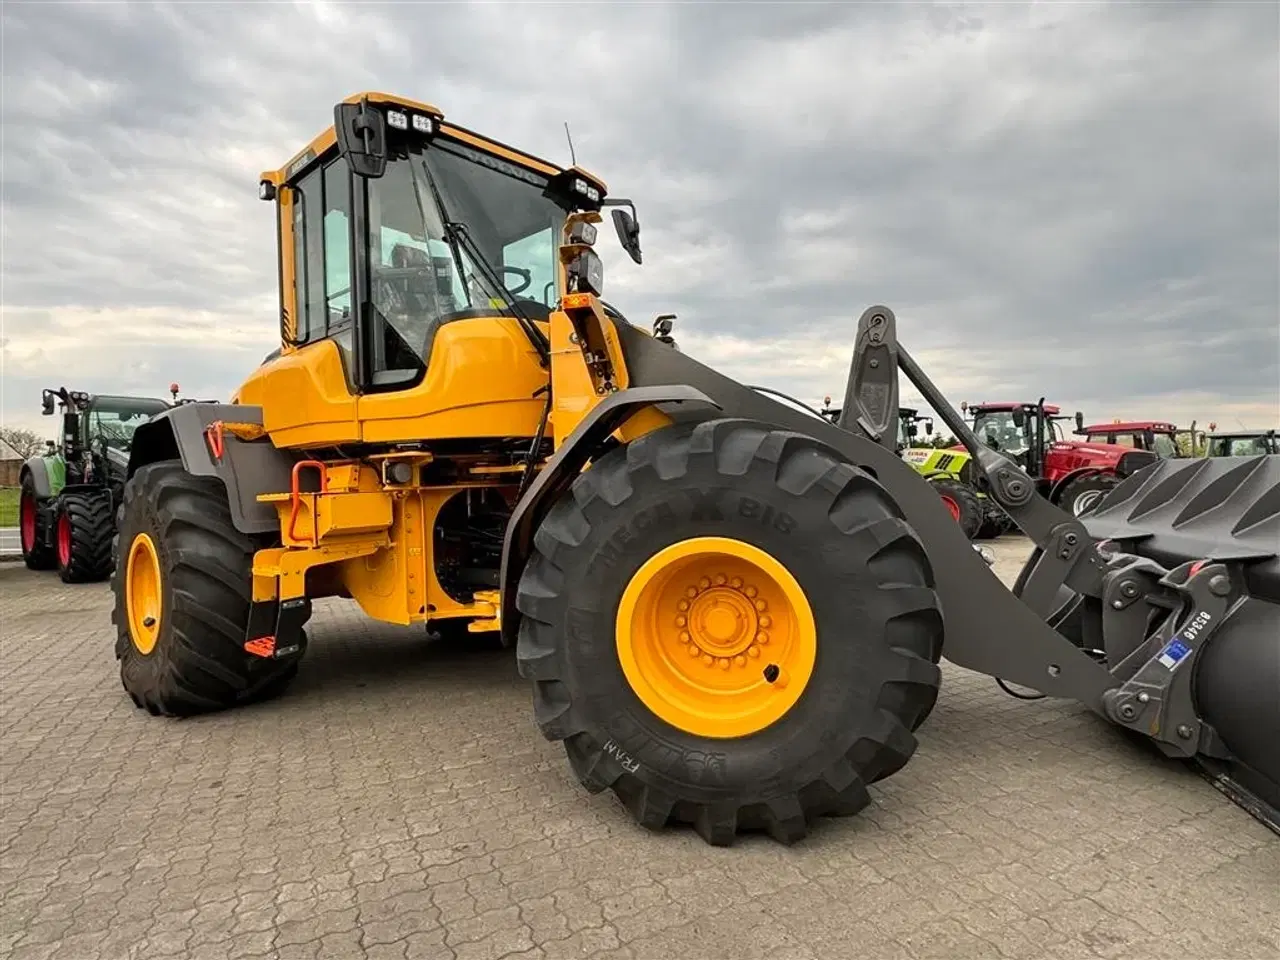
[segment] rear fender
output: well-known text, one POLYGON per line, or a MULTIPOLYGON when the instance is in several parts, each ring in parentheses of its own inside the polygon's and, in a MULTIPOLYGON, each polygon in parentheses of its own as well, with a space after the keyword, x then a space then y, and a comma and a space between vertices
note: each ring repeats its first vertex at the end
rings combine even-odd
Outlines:
POLYGON ((257 502, 258 494, 288 491, 294 458, 265 439, 246 442, 229 433, 223 433, 221 457, 215 456, 205 435, 206 428, 214 422, 262 424, 262 408, 255 406, 233 404, 193 403, 176 406, 160 413, 138 428, 133 438, 128 469, 128 477, 147 464, 168 459, 180 459, 185 470, 194 475, 216 477, 226 487, 233 524, 246 535, 276 532, 279 526, 276 510, 272 506, 257 502))

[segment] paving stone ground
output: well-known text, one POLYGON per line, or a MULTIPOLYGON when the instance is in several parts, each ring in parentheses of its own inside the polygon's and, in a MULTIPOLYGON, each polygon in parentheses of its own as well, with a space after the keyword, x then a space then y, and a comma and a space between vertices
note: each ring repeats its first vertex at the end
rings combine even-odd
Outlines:
MULTIPOLYGON (((921 747, 907 768, 874 790, 874 806, 857 818, 827 822, 791 849, 757 837, 715 850, 687 831, 648 834, 634 825, 608 793, 590 798, 571 776, 559 745, 544 742, 532 722, 530 699, 509 655, 428 645, 419 631, 372 624, 349 603, 318 603, 308 657, 291 692, 272 704, 186 721, 155 719, 135 710, 119 684, 111 648, 107 586, 64 586, 53 576, 2 563, 0 580, 0 958, 450 958, 454 960, 585 957, 643 960, 984 957, 1245 958, 1280 958, 1280 841, 1198 777, 1067 702, 1011 700, 988 679, 947 665, 940 704, 920 732, 921 747)), ((999 543, 999 572, 1010 583, 1026 551, 1025 540, 999 543)))

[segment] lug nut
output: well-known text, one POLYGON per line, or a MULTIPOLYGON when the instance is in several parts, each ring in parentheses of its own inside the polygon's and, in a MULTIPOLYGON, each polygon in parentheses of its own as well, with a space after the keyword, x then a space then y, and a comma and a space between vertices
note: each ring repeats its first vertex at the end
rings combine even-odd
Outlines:
POLYGON ((774 664, 770 664, 764 668, 763 674, 765 681, 771 684, 776 682, 780 674, 780 670, 778 666, 774 664))
POLYGON ((144 618, 142 622, 144 627, 149 628, 154 627, 156 623, 155 617, 149 615, 144 618))
POLYGON ((1189 725, 1182 724, 1178 726, 1176 731, 1178 736, 1183 739, 1190 739, 1193 731, 1189 725))
POLYGON ((1227 596, 1230 592, 1230 582, 1229 578, 1223 575, 1217 575, 1209 580, 1209 588, 1212 593, 1217 596, 1227 596))
POLYGON ((1147 704, 1150 700, 1150 694, 1144 691, 1137 694, 1137 699, 1140 703, 1147 704))
POLYGON ((1122 718, 1126 720, 1132 720, 1136 715, 1136 709, 1130 704, 1126 704, 1121 707, 1119 712, 1122 718))

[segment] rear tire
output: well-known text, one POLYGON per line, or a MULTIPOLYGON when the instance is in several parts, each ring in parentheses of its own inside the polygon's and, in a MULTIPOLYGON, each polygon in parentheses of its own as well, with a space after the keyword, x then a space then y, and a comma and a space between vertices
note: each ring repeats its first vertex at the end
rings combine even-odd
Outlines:
POLYGON ((259 544, 236 529, 231 518, 225 487, 215 478, 191 475, 176 459, 143 466, 126 484, 120 514, 117 559, 112 583, 115 601, 112 618, 117 630, 116 648, 122 684, 137 706, 154 715, 185 716, 219 710, 281 694, 297 673, 297 657, 280 661, 253 656, 243 649, 252 595, 252 561, 259 544), (148 567, 144 559, 132 560, 135 541, 141 548, 148 537, 155 553, 158 576, 157 600, 152 610, 145 611, 141 600, 148 567), (134 580, 137 641, 130 615, 129 589, 131 576, 134 580), (157 623, 146 628, 143 612, 149 612, 157 623))
POLYGON ((37 495, 32 478, 28 475, 23 477, 20 487, 19 504, 19 522, 20 544, 25 565, 28 569, 40 571, 51 570, 57 567, 56 552, 49 543, 49 528, 51 516, 47 498, 43 503, 37 495))
MULTIPOLYGON (((641 825, 655 830, 669 823, 691 824, 710 845, 731 845, 739 831, 762 829, 786 845, 802 838, 816 817, 853 815, 869 803, 867 785, 899 770, 916 750, 914 731, 931 712, 939 692, 942 619, 927 555, 886 490, 870 475, 843 461, 810 437, 745 420, 716 420, 658 430, 598 459, 553 506, 535 534, 533 553, 520 581, 516 605, 522 614, 516 648, 520 673, 534 682, 535 717, 546 738, 563 742, 572 769, 590 793, 611 789, 641 825), (747 735, 696 736, 665 721, 641 701, 619 662, 617 612, 628 585, 651 556, 674 544, 702 537, 731 538, 767 552, 796 580, 810 607, 816 629, 816 657, 802 694, 780 718, 747 735)), ((660 641, 642 625, 631 629, 637 645, 660 641)), ((756 669, 774 655, 770 647, 763 658, 748 661, 756 669)))
POLYGON ((930 481, 952 516, 960 526, 966 537, 971 540, 976 538, 983 521, 983 507, 975 492, 968 486, 956 480, 942 478, 930 481))
POLYGON ((55 539, 59 577, 65 583, 87 583, 104 581, 112 574, 113 561, 114 518, 110 490, 63 492, 59 497, 55 520, 55 539))
POLYGON ((1120 484, 1120 479, 1112 474, 1095 474, 1079 478, 1068 483, 1059 497, 1059 504, 1067 511, 1077 517, 1083 516, 1094 509, 1109 492, 1120 484))

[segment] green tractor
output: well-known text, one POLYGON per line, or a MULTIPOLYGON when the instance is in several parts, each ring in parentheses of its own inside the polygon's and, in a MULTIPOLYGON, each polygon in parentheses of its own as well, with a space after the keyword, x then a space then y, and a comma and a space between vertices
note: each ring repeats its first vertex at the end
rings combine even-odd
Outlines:
POLYGON ((977 491, 969 481, 966 471, 968 454, 951 449, 913 444, 923 426, 925 438, 933 435, 933 418, 919 415, 916 409, 900 407, 898 421, 898 450, 901 457, 934 486, 947 509, 969 539, 991 539, 1013 528, 1012 520, 989 498, 977 491))
POLYGON ((1276 429, 1256 430, 1246 430, 1216 432, 1217 423, 1211 423, 1204 450, 1204 457, 1215 457, 1253 456, 1280 453, 1280 438, 1276 429))
MULTIPOLYGON (((921 415, 916 408, 898 407, 895 452, 932 483, 948 511, 969 539, 994 537, 1012 528, 1012 521, 992 501, 980 494, 959 475, 959 467, 953 470, 947 469, 952 460, 968 460, 967 453, 958 457, 954 451, 915 446, 914 442, 922 431, 927 438, 933 435, 933 421, 931 417, 921 415)), ((841 410, 831 406, 831 396, 826 396, 820 414, 833 423, 838 422, 841 410)))
POLYGON ((131 440, 137 427, 177 403, 178 384, 169 385, 173 400, 92 394, 60 388, 42 391, 43 415, 53 415, 60 407, 62 426, 59 445, 50 441, 45 454, 27 459, 20 471, 19 529, 22 554, 27 567, 34 570, 56 569, 64 583, 104 581, 112 572, 115 519, 127 471, 131 440))

